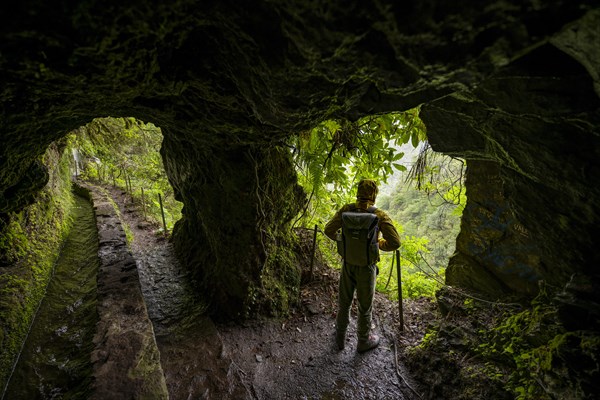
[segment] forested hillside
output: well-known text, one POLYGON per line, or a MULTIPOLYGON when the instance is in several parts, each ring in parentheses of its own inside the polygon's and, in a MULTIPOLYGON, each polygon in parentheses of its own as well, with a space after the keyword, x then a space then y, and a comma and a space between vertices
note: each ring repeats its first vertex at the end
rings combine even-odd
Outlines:
MULTIPOLYGON (((460 218, 466 198, 462 180, 464 169, 464 162, 433 152, 425 143, 417 149, 408 144, 402 147, 406 160, 407 172, 398 171, 390 180, 390 184, 382 186, 382 193, 377 200, 377 206, 387 212, 394 221, 403 239, 400 250, 403 279, 403 293, 408 297, 431 296, 443 282, 443 275, 449 258, 454 251, 456 239, 460 226, 460 218), (423 165, 425 156, 427 165, 423 165)), ((394 275, 390 270, 393 255, 383 253, 380 265, 381 272, 378 281, 378 290, 388 292, 392 297, 397 296, 394 275), (391 282, 387 284, 391 273, 391 282)))

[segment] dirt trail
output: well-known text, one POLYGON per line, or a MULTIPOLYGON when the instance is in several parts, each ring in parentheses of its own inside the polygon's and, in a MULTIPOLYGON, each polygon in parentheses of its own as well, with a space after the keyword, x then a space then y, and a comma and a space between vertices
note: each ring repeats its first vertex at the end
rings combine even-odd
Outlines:
POLYGON ((404 345, 416 343, 422 337, 430 307, 428 302, 411 302, 405 305, 405 331, 398 336, 397 306, 381 295, 376 295, 374 320, 375 330, 382 340, 378 349, 362 354, 356 353, 355 314, 354 310, 345 351, 338 351, 335 346, 334 331, 338 272, 321 265, 315 267, 315 280, 301 288, 301 303, 286 319, 251 321, 241 324, 215 324, 202 314, 203 308, 191 300, 184 273, 175 260, 170 243, 156 234, 156 228, 144 222, 122 191, 108 188, 135 236, 132 252, 138 260, 138 266, 149 313, 154 325, 171 399, 203 398, 212 399, 417 399, 418 386, 402 363, 396 365, 395 358, 401 356, 404 345))
MULTIPOLYGON (((346 348, 342 351, 337 350, 334 337, 335 305, 335 292, 330 296, 318 296, 321 291, 320 285, 334 289, 333 278, 326 277, 324 281, 313 282, 312 287, 303 289, 303 297, 312 299, 286 320, 253 321, 243 326, 217 326, 224 341, 225 350, 243 372, 244 380, 253 390, 254 396, 259 399, 412 399, 416 397, 396 373, 394 343, 382 331, 391 329, 380 319, 375 329, 381 336, 381 344, 377 349, 363 354, 356 353, 355 318, 351 323, 346 348)), ((407 379, 407 372, 403 371, 403 376, 407 379)))

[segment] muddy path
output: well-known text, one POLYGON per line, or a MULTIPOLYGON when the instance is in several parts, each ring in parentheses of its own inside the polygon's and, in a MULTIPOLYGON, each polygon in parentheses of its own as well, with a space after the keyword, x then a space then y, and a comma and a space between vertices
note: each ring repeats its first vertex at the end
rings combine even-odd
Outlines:
POLYGON ((374 328, 381 338, 381 345, 375 350, 362 354, 356 353, 355 313, 354 309, 346 347, 342 352, 335 347, 334 332, 338 272, 323 265, 316 265, 314 279, 301 287, 301 303, 285 318, 247 321, 241 324, 216 324, 203 314, 203 306, 194 302, 191 288, 187 284, 185 271, 177 264, 170 242, 157 233, 158 227, 145 222, 126 194, 120 190, 106 187, 121 210, 122 215, 135 237, 132 252, 137 261, 149 315, 153 323, 171 399, 205 398, 214 399, 419 399, 420 388, 402 362, 402 354, 406 346, 416 344, 423 336, 431 309, 429 302, 405 302, 405 330, 399 331, 397 305, 377 293, 375 301, 374 328))
POLYGON ((380 347, 363 354, 356 353, 355 314, 349 328, 348 339, 344 351, 337 350, 334 337, 335 317, 335 278, 328 274, 303 289, 304 304, 288 318, 281 320, 253 321, 241 326, 218 325, 227 353, 241 369, 245 381, 253 390, 256 399, 411 399, 418 398, 412 391, 416 386, 402 364, 396 365, 397 343, 390 331, 393 327, 379 317, 373 329, 381 335, 380 347))

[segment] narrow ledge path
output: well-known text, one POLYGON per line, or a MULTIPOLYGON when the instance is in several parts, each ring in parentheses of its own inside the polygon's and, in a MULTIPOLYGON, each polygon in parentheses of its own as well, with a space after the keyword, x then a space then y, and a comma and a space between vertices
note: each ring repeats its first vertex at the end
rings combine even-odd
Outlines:
POLYGON ((80 192, 87 192, 91 199, 96 218, 99 244, 98 254, 100 263, 97 280, 97 301, 98 321, 93 341, 94 347, 91 357, 93 369, 92 400, 142 398, 167 399, 168 395, 152 325, 148 316, 141 288, 135 261, 128 249, 125 233, 116 208, 109 197, 95 186, 82 182, 80 192))
POLYGON ((212 320, 205 313, 205 305, 198 301, 196 296, 189 284, 185 272, 175 257, 172 245, 162 234, 156 234, 157 228, 144 220, 129 196, 122 190, 109 186, 103 186, 104 190, 111 196, 120 209, 121 216, 133 234, 134 239, 130 246, 136 263, 142 290, 148 309, 148 313, 153 325, 170 400, 185 399, 253 399, 250 390, 242 380, 239 369, 224 352, 223 340, 212 320))

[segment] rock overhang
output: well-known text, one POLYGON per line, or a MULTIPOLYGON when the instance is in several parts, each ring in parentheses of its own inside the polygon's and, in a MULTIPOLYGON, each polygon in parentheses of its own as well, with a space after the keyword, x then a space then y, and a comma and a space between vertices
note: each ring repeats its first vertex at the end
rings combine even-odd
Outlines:
MULTIPOLYGON (((283 143, 285 138, 330 117, 354 119, 368 114, 405 110, 422 104, 430 140, 436 149, 469 159, 499 162, 502 188, 516 234, 522 224, 531 236, 541 235, 556 214, 562 215, 563 235, 553 234, 545 245, 533 249, 554 256, 571 247, 576 249, 558 260, 561 284, 572 272, 596 273, 587 266, 594 263, 592 239, 582 239, 572 232, 595 233, 598 192, 591 183, 598 177, 598 96, 598 53, 595 2, 550 1, 543 4, 516 1, 454 2, 433 1, 413 2, 400 7, 396 2, 329 2, 315 9, 310 2, 250 2, 241 6, 232 2, 175 2, 169 6, 140 1, 135 4, 94 2, 64 3, 58 8, 42 2, 19 6, 12 13, 2 12, 0 78, 3 83, 0 164, 0 213, 16 210, 28 203, 48 178, 36 160, 50 143, 97 116, 133 116, 161 127, 165 136, 162 152, 167 171, 179 198, 187 204, 180 236, 206 237, 198 227, 215 222, 232 207, 241 209, 242 227, 257 225, 256 202, 243 194, 271 177, 255 160, 265 156, 282 168, 280 178, 294 188, 293 169, 277 152, 263 150, 283 143), (211 190, 228 201, 198 201, 196 194, 211 190), (581 194, 575 201, 558 193, 563 182, 571 194, 581 194), (262 171, 244 175, 243 183, 232 175, 239 171, 262 171), (571 146, 575 136, 586 148, 571 146), (553 53, 562 63, 549 65, 553 53), (224 170, 227 180, 213 179, 224 170), (551 161, 555 167, 540 169, 551 161)), ((241 253, 250 259, 243 279, 256 280, 260 274, 254 270, 265 256, 260 249, 261 235, 253 231, 241 253)), ((215 263, 215 253, 227 250, 213 243, 206 254, 186 254, 191 263, 215 263)), ((499 266, 489 256, 464 249, 466 253, 492 272, 499 266)), ((535 263, 536 274, 553 277, 549 263, 525 257, 520 261, 535 263)), ((236 227, 230 226, 219 231, 223 238, 233 238, 236 227)), ((237 292, 244 282, 228 282, 237 292)), ((290 194, 291 202, 302 202, 297 195, 290 194)), ((221 261, 227 266, 236 260, 221 261)))

